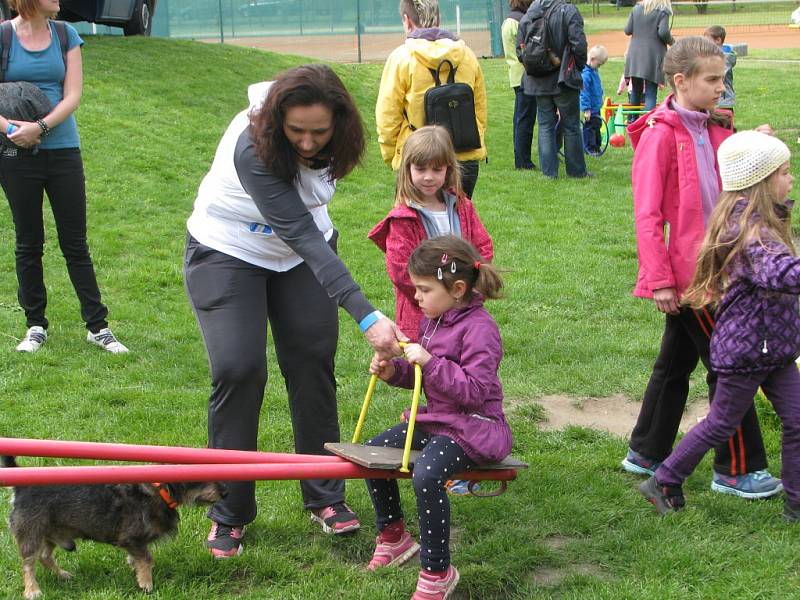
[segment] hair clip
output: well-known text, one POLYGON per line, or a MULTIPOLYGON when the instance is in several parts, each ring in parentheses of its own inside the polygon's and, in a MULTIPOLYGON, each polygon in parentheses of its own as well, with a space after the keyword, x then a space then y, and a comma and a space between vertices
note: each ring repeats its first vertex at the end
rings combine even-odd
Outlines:
POLYGON ((450 268, 451 273, 455 274, 457 270, 456 262, 454 261, 452 261, 450 268))
POLYGON ((446 264, 446 263, 448 259, 448 256, 445 252, 442 256, 441 261, 442 264, 446 264))
POLYGON ((481 265, 480 261, 475 261, 474 265, 473 266, 475 270, 479 270, 481 265))
POLYGON ((437 278, 438 280, 442 280, 443 279, 443 275, 441 267, 437 268, 437 278))

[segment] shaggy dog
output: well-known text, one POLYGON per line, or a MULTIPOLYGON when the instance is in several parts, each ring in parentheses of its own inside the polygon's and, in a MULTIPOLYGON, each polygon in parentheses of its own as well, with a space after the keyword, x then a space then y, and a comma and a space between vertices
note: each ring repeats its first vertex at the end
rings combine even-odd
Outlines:
MULTIPOLYGON (((60 578, 72 577, 55 563, 53 553, 56 546, 72 551, 76 548, 75 539, 80 538, 111 544, 127 551, 129 565, 134 569, 139 587, 149 593, 153 588, 152 576, 153 560, 147 546, 151 543, 176 532, 179 520, 176 507, 180 505, 211 505, 224 497, 227 492, 223 484, 216 482, 119 484, 44 486, 15 487, 9 519, 9 524, 19 549, 23 563, 24 597, 28 600, 39 598, 42 594, 35 577, 36 559, 60 578)), ((3 456, 2 467, 17 467, 14 457, 3 456)))

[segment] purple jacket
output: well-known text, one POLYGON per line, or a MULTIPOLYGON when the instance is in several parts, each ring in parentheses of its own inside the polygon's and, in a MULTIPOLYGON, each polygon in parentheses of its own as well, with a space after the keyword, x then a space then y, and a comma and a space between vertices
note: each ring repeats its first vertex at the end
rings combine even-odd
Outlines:
MULTIPOLYGON (((800 258, 794 256, 784 244, 766 231, 762 231, 763 245, 756 240, 747 245, 732 262, 729 271, 729 282, 718 309, 715 328, 711 339, 710 356, 712 366, 716 372, 743 374, 783 367, 795 360, 800 354, 800 316, 798 301, 800 290, 800 258)), ((732 219, 730 235, 734 238, 738 232, 738 219, 748 202, 743 198, 737 206, 732 219)))
MULTIPOLYGON (((420 331, 420 340, 426 329, 431 341, 424 345, 433 357, 422 369, 423 390, 427 399, 427 406, 419 406, 416 425, 427 433, 445 435, 454 439, 470 458, 481 465, 500 461, 511 452, 512 437, 502 409, 503 394, 502 386, 497 373, 503 352, 501 339, 496 323, 483 306, 482 300, 477 294, 465 308, 453 308, 437 319, 423 319, 420 331)), ((388 383, 393 386, 413 388, 414 367, 404 359, 394 359, 395 373, 388 383)))

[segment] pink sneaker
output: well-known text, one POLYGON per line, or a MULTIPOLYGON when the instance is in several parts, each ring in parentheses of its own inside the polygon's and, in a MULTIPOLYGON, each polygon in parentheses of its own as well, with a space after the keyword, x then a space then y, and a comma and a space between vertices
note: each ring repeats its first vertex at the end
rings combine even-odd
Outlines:
POLYGON ((214 558, 223 559, 241 555, 243 551, 243 547, 241 541, 245 527, 234 527, 212 522, 212 527, 207 537, 206 546, 214 558))
POLYGON ((380 535, 376 539, 376 547, 371 560, 366 569, 373 571, 379 567, 399 566, 405 563, 415 555, 419 551, 420 547, 408 532, 404 531, 397 542, 393 542, 381 541, 380 535))
POLYGON ((452 593, 455 589, 460 578, 458 570, 451 564, 443 577, 434 576, 430 573, 422 570, 419 575, 416 590, 411 600, 444 600, 450 597, 452 593))
POLYGON ((311 520, 320 524, 324 532, 330 534, 342 534, 354 531, 360 528, 360 524, 356 515, 345 503, 341 502, 330 506, 311 510, 311 520))

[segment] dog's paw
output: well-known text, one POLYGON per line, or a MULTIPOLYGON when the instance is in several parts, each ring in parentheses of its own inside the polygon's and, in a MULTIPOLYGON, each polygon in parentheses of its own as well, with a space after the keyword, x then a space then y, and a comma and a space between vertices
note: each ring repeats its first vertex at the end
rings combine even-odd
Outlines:
POLYGON ((147 593, 151 593, 153 590, 153 583, 151 582, 146 582, 144 583, 140 583, 139 585, 140 589, 147 593))
POLYGON ((36 600, 42 597, 43 595, 41 590, 40 589, 36 589, 34 590, 26 591, 24 594, 25 599, 28 600, 36 600))
POLYGON ((65 580, 69 580, 73 578, 73 574, 65 570, 61 569, 57 574, 60 579, 65 580))

